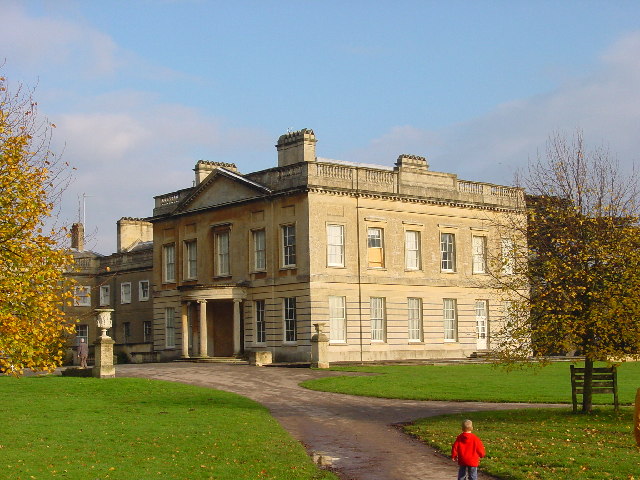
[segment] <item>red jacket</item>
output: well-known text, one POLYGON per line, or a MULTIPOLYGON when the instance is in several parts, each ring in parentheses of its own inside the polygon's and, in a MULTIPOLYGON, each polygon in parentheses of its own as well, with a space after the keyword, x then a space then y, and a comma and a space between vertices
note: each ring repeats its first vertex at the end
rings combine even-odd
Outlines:
POLYGON ((456 439, 452 447, 451 456, 453 460, 457 460, 460 466, 464 466, 479 467, 479 460, 485 456, 485 449, 481 441, 477 436, 470 432, 462 432, 456 439))

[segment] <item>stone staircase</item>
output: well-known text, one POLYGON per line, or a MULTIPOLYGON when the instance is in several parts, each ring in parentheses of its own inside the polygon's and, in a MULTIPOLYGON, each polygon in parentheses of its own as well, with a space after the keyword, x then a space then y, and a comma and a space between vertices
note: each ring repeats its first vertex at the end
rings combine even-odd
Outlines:
POLYGON ((249 362, 246 358, 238 356, 239 357, 202 357, 182 358, 175 360, 176 362, 197 363, 212 363, 217 364, 240 365, 249 365, 249 362))

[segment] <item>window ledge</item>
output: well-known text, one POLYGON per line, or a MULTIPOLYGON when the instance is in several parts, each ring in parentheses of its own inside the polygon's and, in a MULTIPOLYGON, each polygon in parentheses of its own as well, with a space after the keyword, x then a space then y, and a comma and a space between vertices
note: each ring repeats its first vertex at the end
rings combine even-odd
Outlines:
POLYGON ((349 344, 345 341, 329 341, 329 345, 336 345, 345 346, 349 344))

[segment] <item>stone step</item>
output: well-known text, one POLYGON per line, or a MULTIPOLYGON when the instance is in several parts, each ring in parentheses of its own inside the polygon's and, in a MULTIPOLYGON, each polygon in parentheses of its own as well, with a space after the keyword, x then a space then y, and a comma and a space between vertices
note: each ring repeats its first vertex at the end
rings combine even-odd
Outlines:
POLYGON ((239 357, 194 357, 190 358, 183 358, 175 360, 177 362, 200 363, 214 363, 223 364, 244 365, 248 365, 249 363, 245 358, 239 357))

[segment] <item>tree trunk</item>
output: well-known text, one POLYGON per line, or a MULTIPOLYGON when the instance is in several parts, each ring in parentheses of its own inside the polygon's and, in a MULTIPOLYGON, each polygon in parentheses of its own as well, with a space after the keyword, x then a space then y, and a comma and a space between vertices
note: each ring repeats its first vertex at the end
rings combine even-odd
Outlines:
POLYGON ((585 362, 583 390, 582 413, 590 413, 592 410, 592 383, 594 363, 592 359, 586 357, 585 362))

